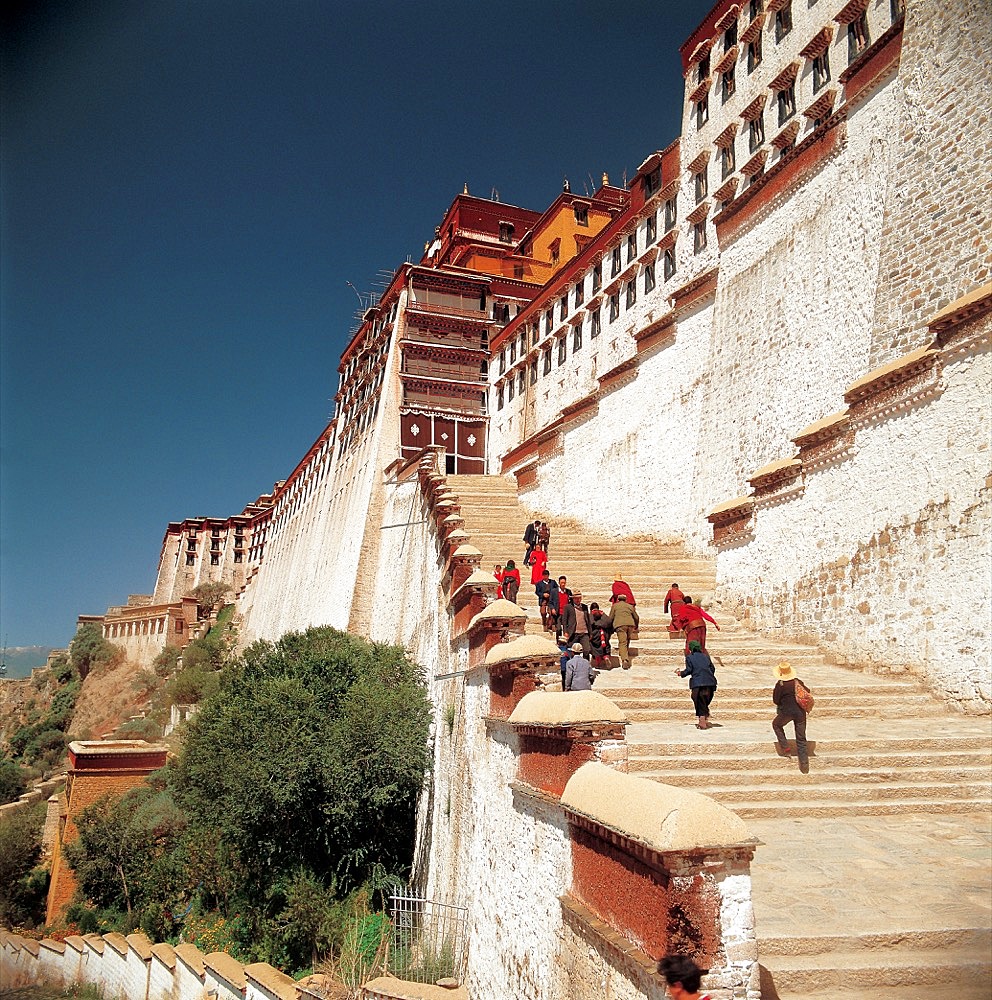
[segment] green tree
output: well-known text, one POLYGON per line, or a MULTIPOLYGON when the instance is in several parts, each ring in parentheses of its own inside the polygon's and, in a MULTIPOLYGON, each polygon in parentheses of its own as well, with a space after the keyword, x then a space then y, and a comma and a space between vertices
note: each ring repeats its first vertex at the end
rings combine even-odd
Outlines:
POLYGON ((124 655, 122 650, 103 638, 101 626, 94 622, 86 622, 79 627, 70 645, 70 663, 80 678, 84 679, 92 669, 118 662, 124 655))
POLYGON ((27 781, 19 765, 7 755, 0 759, 0 805, 16 801, 25 789, 27 785, 27 781))
POLYGON ((230 593, 231 587, 227 584, 216 580, 216 582, 206 582, 199 585, 190 592, 190 596, 196 599, 199 608, 209 613, 217 603, 226 600, 230 593))
POLYGON ((12 814, 0 820, 0 924, 11 926, 32 924, 43 920, 48 876, 38 865, 41 853, 41 837, 47 808, 44 802, 31 807, 16 809, 12 814))

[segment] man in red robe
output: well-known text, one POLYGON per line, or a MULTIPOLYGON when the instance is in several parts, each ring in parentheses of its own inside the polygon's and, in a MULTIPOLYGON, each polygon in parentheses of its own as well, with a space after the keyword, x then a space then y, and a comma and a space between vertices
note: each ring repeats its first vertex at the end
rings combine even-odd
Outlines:
POLYGON ((693 641, 699 642, 701 651, 707 652, 705 644, 706 634, 706 621, 710 622, 719 630, 719 626, 711 616, 700 607, 692 603, 692 596, 685 596, 678 623, 680 630, 685 634, 685 655, 690 655, 689 643, 693 641))
POLYGON ((623 595, 628 605, 632 607, 636 605, 636 601, 629 585, 623 580, 622 576, 618 572, 612 585, 611 597, 610 600, 611 604, 615 604, 619 596, 623 595))
POLYGON ((684 595, 679 588, 677 583, 674 581, 664 599, 664 613, 671 613, 671 621, 668 627, 669 633, 674 636, 679 630, 678 622, 685 599, 684 595))

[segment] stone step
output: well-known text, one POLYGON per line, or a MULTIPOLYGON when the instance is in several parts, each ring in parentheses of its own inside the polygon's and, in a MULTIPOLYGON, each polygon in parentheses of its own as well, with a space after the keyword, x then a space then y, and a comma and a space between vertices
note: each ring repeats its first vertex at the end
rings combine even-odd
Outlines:
MULTIPOLYGON (((816 786, 827 786, 840 783, 850 787, 866 786, 869 790, 883 784, 899 782, 908 785, 926 784, 933 789, 954 783, 982 786, 988 776, 988 765, 977 762, 945 767, 930 765, 894 768, 881 766, 859 768, 853 764, 847 768, 835 766, 833 760, 825 768, 821 759, 814 756, 816 786)), ((808 785, 813 774, 803 776, 796 767, 794 758, 784 766, 772 767, 770 760, 761 769, 741 770, 657 769, 629 767, 630 772, 662 783, 694 788, 717 795, 717 790, 732 787, 742 791, 757 785, 769 787, 784 780, 791 789, 798 785, 808 785)))
MULTIPOLYGON (((987 794, 977 797, 952 799, 934 798, 931 790, 921 790, 918 796, 906 795, 901 799, 884 799, 859 802, 835 802, 823 799, 799 802, 793 801, 790 788, 790 798, 779 803, 745 802, 724 803, 743 819, 834 818, 849 816, 938 815, 959 813, 988 812, 992 809, 992 797, 987 794)), ((717 795, 712 795, 715 800, 722 801, 717 795)))
POLYGON ((968 944, 933 947, 868 948, 836 949, 819 954, 764 956, 760 957, 762 997, 808 998, 817 991, 830 996, 877 996, 876 987, 915 987, 917 997, 929 999, 933 994, 926 987, 934 986, 944 988, 953 985, 958 991, 954 996, 961 996, 960 988, 985 989, 984 997, 989 997, 989 980, 992 964, 988 953, 968 944), (862 993, 846 992, 853 989, 862 993))
POLYGON ((903 780, 857 783, 820 782, 816 757, 810 760, 810 773, 802 776, 794 760, 783 760, 783 776, 790 767, 806 781, 781 783, 774 778, 760 787, 719 784, 710 784, 706 789, 706 794, 736 810, 736 804, 756 805, 763 803, 775 803, 787 798, 790 805, 812 802, 834 805, 867 803, 874 804, 920 798, 947 803, 959 800, 986 800, 992 803, 992 791, 980 775, 972 774, 972 780, 958 782, 937 780, 932 772, 921 774, 921 782, 903 780))
MULTIPOLYGON (((854 702, 861 703, 868 702, 879 704, 895 703, 901 705, 935 705, 934 699, 926 693, 911 688, 895 694, 882 687, 865 686, 853 689, 857 694, 850 694, 851 689, 819 688, 816 692, 816 702, 813 713, 829 706, 849 707, 854 702)), ((614 689, 608 695, 620 708, 664 708, 681 709, 685 706, 689 688, 675 692, 658 691, 653 694, 632 694, 630 690, 614 689)), ((757 708, 767 711, 772 703, 767 690, 729 687, 718 687, 712 707, 715 716, 718 701, 722 711, 725 706, 729 710, 757 708)), ((605 693, 605 689, 599 687, 600 693, 605 693)))
MULTIPOLYGON (((871 750, 859 753, 829 755, 821 750, 815 757, 832 770, 826 772, 818 766, 818 775, 822 780, 825 773, 836 773, 845 780, 859 781, 865 775, 888 769, 931 768, 950 771, 959 768, 992 768, 992 752, 986 750, 962 751, 918 751, 911 753, 893 753, 871 750)), ((710 781, 710 776, 734 774, 736 781, 764 781, 771 764, 781 759, 773 750, 759 755, 755 752, 739 757, 723 757, 687 758, 676 762, 672 757, 630 755, 627 766, 631 772, 652 772, 652 776, 664 783, 673 783, 675 777, 689 784, 696 784, 696 775, 710 781)))
MULTIPOLYGON (((817 705, 814 712, 815 719, 855 719, 874 718, 898 719, 920 717, 936 718, 943 714, 940 705, 922 706, 915 705, 903 706, 894 702, 886 705, 852 707, 848 706, 824 707, 817 705)), ((681 710, 659 708, 651 709, 626 708, 624 713, 630 723, 647 722, 677 721, 692 713, 692 705, 687 696, 681 710)), ((711 722, 718 726, 735 722, 758 721, 768 718, 769 724, 774 714, 774 708, 741 708, 731 712, 714 702, 713 710, 714 716, 711 722)))
POLYGON ((914 951, 922 949, 961 949, 992 958, 992 928, 965 927, 961 928, 937 928, 926 930, 903 930, 884 933, 790 937, 767 936, 762 938, 759 949, 759 960, 784 956, 820 956, 833 953, 892 953, 907 949, 914 951))
MULTIPOLYGON (((964 752, 973 751, 987 752, 989 748, 989 738, 983 735, 945 736, 924 733, 916 737, 889 738, 880 734, 870 739, 818 739, 808 741, 816 754, 831 755, 848 752, 861 752, 867 749, 882 748, 887 752, 944 751, 964 752)), ((699 732, 699 742, 658 742, 632 740, 631 727, 628 727, 628 743, 630 755, 641 758, 651 756, 689 760, 694 757, 708 760, 729 755, 744 756, 764 749, 774 754, 774 739, 769 726, 768 735, 757 740, 730 742, 704 742, 708 734, 699 732)))
MULTIPOLYGON (((863 682, 863 675, 854 674, 851 685, 844 686, 825 683, 817 686, 815 693, 817 703, 847 696, 850 702, 862 697, 923 697, 933 703, 933 698, 912 681, 894 681, 890 684, 870 683, 863 682)), ((682 703, 689 692, 687 687, 675 691, 665 690, 650 686, 608 686, 613 677, 612 672, 606 676, 601 675, 597 682, 597 691, 612 699, 648 700, 655 699, 680 699, 682 703)), ((725 685, 721 683, 716 695, 739 701, 761 698, 766 707, 771 704, 770 696, 771 686, 748 686, 731 683, 725 685)), ((685 684, 685 679, 679 680, 670 675, 673 683, 685 684)))

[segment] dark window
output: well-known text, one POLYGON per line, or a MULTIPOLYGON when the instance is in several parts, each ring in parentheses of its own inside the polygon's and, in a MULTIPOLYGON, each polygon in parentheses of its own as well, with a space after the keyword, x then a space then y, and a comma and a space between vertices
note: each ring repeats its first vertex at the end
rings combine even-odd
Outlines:
POLYGON ((511 365, 516 361, 517 355, 517 344, 516 339, 511 339, 509 346, 509 361, 511 365))
POLYGON ((519 352, 521 357, 523 357, 527 349, 527 345, 526 330, 521 330, 519 334, 519 352))
POLYGON ((601 331, 601 310, 598 308, 591 313, 590 322, 590 337, 594 338, 598 337, 601 331))
POLYGON ((848 36, 849 62, 855 59, 870 45, 870 37, 868 28, 866 12, 862 12, 857 18, 848 25, 848 36))
POLYGON ((513 237, 514 227, 512 223, 499 223, 499 238, 501 242, 511 242, 513 237))
POLYGON ((656 287, 655 270, 655 266, 653 262, 645 266, 644 273, 644 290, 645 294, 650 292, 656 287))
POLYGON ((728 145, 721 148, 721 166, 722 178, 725 179, 733 173, 735 169, 735 143, 732 139, 728 145))
POLYGON ((674 197, 665 202, 665 226, 664 230, 666 234, 673 229, 677 222, 677 199, 674 197))
POLYGON ((813 90, 816 94, 830 79, 829 56, 829 50, 825 49, 820 55, 814 57, 812 65, 813 90))
POLYGON ((653 212, 646 217, 645 230, 645 246, 651 246, 657 239, 657 214, 653 212))
POLYGON ((737 43, 738 35, 738 28, 736 18, 727 29, 724 34, 724 52, 729 51, 737 43))
POLYGON ((706 248, 707 242, 706 225, 705 220, 695 224, 693 229, 694 245, 694 253, 698 254, 706 248))
POLYGON ((536 385, 538 378, 538 363, 536 358, 530 363, 530 385, 536 385))
POLYGON ((535 320, 532 326, 532 343, 537 344, 540 338, 540 324, 538 320, 535 320))
POLYGON ((196 546, 196 542, 194 538, 189 538, 187 541, 187 550, 195 550, 196 546))
POLYGON ((905 14, 905 0, 890 0, 890 8, 891 20, 894 23, 905 14))
POLYGON ((186 558, 186 566, 195 565, 195 553, 188 552, 186 558))
POLYGON ((644 189, 646 197, 650 197, 660 189, 661 185, 661 168, 658 166, 644 177, 644 189))
POLYGON ((241 563, 243 560, 243 551, 235 551, 234 556, 234 563, 241 563))
POLYGON ((551 265, 558 265, 560 258, 560 243, 556 240, 550 249, 551 265))
POLYGON ((583 227, 588 226, 588 207, 583 205, 574 205, 573 208, 576 224, 583 227))
POLYGON ((543 351, 543 374, 546 375, 550 373, 552 368, 552 359, 551 348, 549 347, 543 351))
POLYGON ((703 82, 709 74, 710 70, 710 56, 708 52, 698 62, 696 84, 703 82))
POLYGON ((520 395, 524 395, 526 384, 526 371, 525 367, 521 367, 518 372, 518 391, 520 395))
POLYGON ((732 97, 735 92, 736 87, 735 76, 735 67, 732 66, 729 70, 722 74, 722 102, 724 103, 732 97))
POLYGON ((550 333, 552 329, 553 325, 553 311, 549 308, 545 313, 545 332, 550 333))
POLYGON ((694 175, 694 183, 695 199, 697 203, 701 202, 707 195, 708 191, 708 186, 707 169, 704 165, 703 169, 694 175))
POLYGON ((635 304, 637 296, 636 282, 636 278, 632 278, 627 284, 626 289, 626 308, 629 309, 635 304))
POLYGON ((508 379, 506 384, 507 388, 507 397, 508 401, 512 401, 515 396, 515 380, 511 372, 511 375, 508 379))
POLYGON ((611 323, 619 317, 620 308, 619 303, 619 293, 614 293, 609 298, 609 319, 611 323))
POLYGON ((499 371, 500 375, 505 374, 507 365, 506 349, 505 348, 500 352, 499 363, 499 371))
POLYGON ((573 333, 573 343, 572 350, 573 354, 582 348, 583 339, 582 328, 581 324, 577 324, 574 328, 573 333))
POLYGON ((760 64, 762 60, 762 37, 760 33, 748 43, 747 54, 747 67, 749 73, 753 72, 760 64))
POLYGON ((560 320, 565 320, 568 314, 568 295, 567 292, 560 297, 560 320))
POLYGON ((777 10, 775 16, 775 32, 776 42, 779 42, 791 32, 792 28, 791 1, 777 10))
POLYGON ((621 257, 621 247, 618 245, 612 249, 611 266, 611 277, 615 277, 620 272, 622 264, 621 257))
POLYGON ((666 281, 672 278, 676 272, 676 264, 675 247, 669 247, 664 251, 663 262, 663 269, 664 277, 666 281))
POLYGON ((708 120, 708 96, 703 96, 694 106, 694 112, 697 130, 701 128, 708 120))
POLYGON ((567 343, 565 337, 560 337, 558 340, 558 351, 557 362, 559 366, 563 365, 565 363, 567 354, 567 343))
POLYGON ((754 21, 757 16, 763 11, 763 0, 749 0, 749 17, 750 21, 754 21))
POLYGON ((577 307, 582 304, 584 297, 584 278, 580 278, 576 283, 574 287, 574 298, 575 306, 577 307))
POLYGON ((778 107, 778 122, 780 126, 794 116, 796 110, 795 105, 795 101, 794 82, 784 89, 779 91, 777 95, 778 107))
POLYGON ((219 560, 220 558, 219 553, 211 553, 210 563, 214 566, 219 565, 219 560))
POLYGON ((517 280, 522 280, 524 277, 524 266, 520 264, 514 264, 514 278, 517 280))
POLYGON ((629 234, 627 238, 627 263, 629 264, 635 260, 637 255, 637 243, 636 228, 635 231, 629 234))
POLYGON ((749 121, 749 146, 750 152, 754 153, 763 145, 764 141, 763 112, 759 112, 757 116, 749 121))
POLYGON ((602 283, 602 264, 598 263, 593 269, 592 288, 592 293, 594 294, 600 290, 602 283))

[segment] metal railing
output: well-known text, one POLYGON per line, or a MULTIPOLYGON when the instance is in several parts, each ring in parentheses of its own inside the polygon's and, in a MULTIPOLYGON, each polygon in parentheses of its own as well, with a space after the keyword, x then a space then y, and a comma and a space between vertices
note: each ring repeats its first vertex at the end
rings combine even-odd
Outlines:
POLYGON ((435 984, 439 979, 450 978, 463 982, 467 961, 467 908, 433 901, 417 896, 405 894, 391 896, 393 936, 388 963, 391 972, 399 978, 411 982, 435 984))

